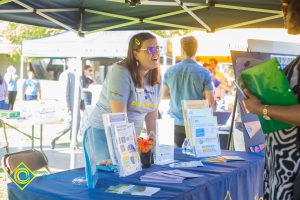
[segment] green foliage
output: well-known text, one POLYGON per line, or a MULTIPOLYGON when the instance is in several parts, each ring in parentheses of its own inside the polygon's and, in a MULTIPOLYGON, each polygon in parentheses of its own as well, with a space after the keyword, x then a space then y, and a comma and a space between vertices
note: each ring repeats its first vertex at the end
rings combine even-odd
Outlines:
POLYGON ((153 32, 158 35, 164 38, 171 38, 177 35, 180 36, 186 35, 187 34, 191 32, 191 30, 154 30, 151 32, 153 32))
POLYGON ((11 44, 16 45, 12 50, 11 56, 13 60, 18 60, 20 57, 21 48, 20 45, 24 39, 31 39, 40 38, 56 34, 60 32, 61 32, 61 30, 53 29, 42 27, 35 26, 16 23, 14 23, 10 22, 4 29, 0 31, 0 35, 1 35, 5 38, 11 42, 11 44))

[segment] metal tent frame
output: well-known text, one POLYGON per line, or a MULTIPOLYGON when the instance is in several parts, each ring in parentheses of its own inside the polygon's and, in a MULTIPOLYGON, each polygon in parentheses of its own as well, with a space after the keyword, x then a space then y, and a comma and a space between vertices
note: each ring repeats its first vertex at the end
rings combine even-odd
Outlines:
POLYGON ((179 29, 202 30, 212 32, 230 28, 247 27, 270 27, 274 28, 283 27, 280 1, 268 0, 263 1, 259 0, 237 0, 233 1, 223 0, 218 1, 212 0, 141 0, 139 5, 138 0, 54 0, 50 1, 42 0, 2 0, 0 3, 0 19, 5 20, 29 24, 69 30, 77 33, 81 35, 99 31, 116 30, 152 30, 179 29), (133 8, 129 6, 137 5, 133 8))

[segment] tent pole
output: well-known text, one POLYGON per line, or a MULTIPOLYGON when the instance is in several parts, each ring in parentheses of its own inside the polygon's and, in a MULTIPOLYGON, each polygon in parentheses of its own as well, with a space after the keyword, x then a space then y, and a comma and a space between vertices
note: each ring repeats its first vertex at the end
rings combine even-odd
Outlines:
POLYGON ((235 116, 237 108, 238 104, 237 106, 238 99, 237 92, 236 94, 234 103, 234 107, 233 109, 231 122, 229 135, 228 138, 227 146, 227 150, 232 150, 233 145, 231 144, 232 140, 233 132, 233 128, 235 120, 235 116))
POLYGON ((21 80, 24 79, 24 57, 25 56, 21 55, 21 59, 20 63, 21 61, 20 66, 20 78, 21 80))
POLYGON ((70 169, 74 169, 75 167, 75 151, 77 136, 77 127, 79 126, 80 122, 80 111, 79 107, 80 99, 80 91, 82 90, 79 90, 80 86, 80 78, 82 74, 82 62, 81 57, 76 57, 76 62, 78 66, 76 69, 75 82, 74 99, 74 103, 72 117, 72 124, 71 145, 70 145, 72 149, 71 153, 70 162, 70 169))
POLYGON ((175 65, 176 63, 176 56, 174 54, 172 57, 172 65, 175 65))
POLYGON ((165 70, 167 66, 167 56, 166 53, 163 57, 163 66, 165 70))

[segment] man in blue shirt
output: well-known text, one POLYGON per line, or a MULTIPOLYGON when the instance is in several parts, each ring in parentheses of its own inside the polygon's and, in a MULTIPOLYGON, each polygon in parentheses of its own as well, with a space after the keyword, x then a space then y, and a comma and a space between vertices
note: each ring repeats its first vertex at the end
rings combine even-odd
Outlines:
POLYGON ((180 148, 186 136, 185 133, 184 123, 182 111, 181 100, 200 100, 207 99, 210 105, 214 104, 213 89, 212 81, 210 73, 207 69, 201 66, 197 63, 195 59, 195 55, 197 51, 198 45, 196 38, 192 36, 188 36, 181 39, 181 49, 183 60, 179 63, 173 66, 168 69, 164 76, 163 94, 163 98, 166 99, 170 98, 170 111, 171 117, 175 118, 175 144, 180 148))

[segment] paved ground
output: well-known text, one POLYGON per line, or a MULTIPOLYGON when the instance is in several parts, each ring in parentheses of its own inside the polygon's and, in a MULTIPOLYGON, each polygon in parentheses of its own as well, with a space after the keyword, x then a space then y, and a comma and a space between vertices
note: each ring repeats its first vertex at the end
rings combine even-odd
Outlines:
MULTIPOLYGON (((55 133, 61 129, 62 125, 60 124, 55 124, 53 125, 45 125, 43 132, 43 150, 48 158, 50 170, 53 173, 64 170, 70 169, 70 156, 72 151, 69 147, 69 134, 67 134, 58 141, 56 146, 53 151, 50 147, 51 138, 55 135, 55 133)), ((10 145, 10 152, 15 152, 28 149, 31 149, 31 140, 27 137, 16 131, 11 129, 7 129, 9 145, 10 145)), ((80 145, 80 149, 75 150, 75 168, 84 167, 84 157, 82 148, 80 145)), ((8 199, 7 198, 6 184, 3 178, 2 170, 0 167, 0 200, 8 199)), ((31 133, 31 127, 23 127, 21 129, 27 133, 31 133)), ((35 148, 39 150, 39 140, 35 140, 35 148)), ((0 159, 5 153, 4 149, 0 149, 0 159)), ((0 144, 3 140, 3 134, 1 129, 0 132, 0 144)), ((79 140, 81 138, 79 135, 79 140)))

